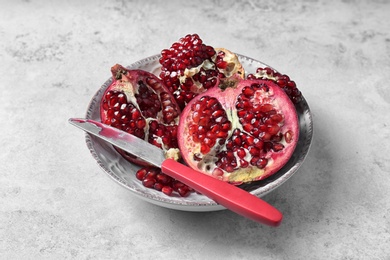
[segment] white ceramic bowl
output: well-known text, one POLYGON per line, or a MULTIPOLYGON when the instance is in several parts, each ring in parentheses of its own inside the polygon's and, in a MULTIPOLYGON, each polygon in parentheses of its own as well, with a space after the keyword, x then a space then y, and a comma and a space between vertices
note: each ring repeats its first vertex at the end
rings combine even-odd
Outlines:
MULTIPOLYGON (((187 197, 173 196, 168 196, 158 191, 144 187, 140 181, 135 177, 135 173, 139 167, 125 160, 115 151, 111 145, 93 136, 86 134, 86 143, 92 155, 104 172, 116 182, 127 189, 133 194, 140 198, 157 205, 168 208, 187 211, 212 211, 225 209, 223 207, 207 197, 196 193, 193 193, 187 197)), ((298 144, 292 157, 286 165, 277 173, 264 180, 240 186, 255 195, 260 197, 270 192, 278 187, 292 176, 299 168, 303 162, 308 152, 312 140, 313 132, 313 125, 311 113, 308 105, 304 97, 301 102, 296 105, 299 118, 300 128, 300 136, 298 144)), ((105 90, 113 80, 110 78, 103 84, 93 97, 88 107, 86 118, 100 121, 99 103, 105 90)), ((153 73, 158 76, 160 71, 160 66, 159 61, 160 55, 155 55, 136 62, 127 67, 130 69, 142 69, 153 73)), ((238 55, 239 59, 245 69, 246 73, 254 73, 257 68, 269 66, 261 62, 242 55, 238 55)))

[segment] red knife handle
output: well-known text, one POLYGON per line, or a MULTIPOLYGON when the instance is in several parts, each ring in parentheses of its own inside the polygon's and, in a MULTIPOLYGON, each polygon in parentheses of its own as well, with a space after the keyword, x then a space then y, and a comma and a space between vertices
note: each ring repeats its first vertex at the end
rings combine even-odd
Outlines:
POLYGON ((281 212, 266 202, 252 194, 233 185, 197 171, 190 168, 172 159, 166 159, 161 166, 162 172, 182 182, 197 191, 213 200, 219 204, 232 211, 260 223, 276 227, 281 223, 283 216, 281 212))

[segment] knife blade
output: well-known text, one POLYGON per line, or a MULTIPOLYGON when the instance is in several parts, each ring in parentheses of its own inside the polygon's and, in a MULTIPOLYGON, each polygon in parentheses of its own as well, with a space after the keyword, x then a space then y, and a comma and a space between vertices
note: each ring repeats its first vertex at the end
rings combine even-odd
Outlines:
POLYGON ((78 118, 70 118, 69 123, 93 135, 106 141, 111 144, 144 160, 157 167, 161 168, 162 172, 178 180, 230 210, 247 218, 260 223, 275 227, 280 225, 283 217, 282 213, 274 207, 256 196, 248 192, 233 185, 197 171, 172 159, 166 159, 163 150, 137 137, 118 129, 94 120, 78 118))

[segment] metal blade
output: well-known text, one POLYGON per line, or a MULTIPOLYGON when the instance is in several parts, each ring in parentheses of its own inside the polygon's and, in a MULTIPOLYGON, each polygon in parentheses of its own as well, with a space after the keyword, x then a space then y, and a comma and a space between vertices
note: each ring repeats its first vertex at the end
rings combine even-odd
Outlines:
POLYGON ((143 160, 148 162, 157 167, 160 167, 162 163, 165 159, 164 152, 159 148, 135 136, 123 131, 100 122, 88 119, 70 118, 69 123, 97 137, 102 139, 123 150, 129 153, 138 157, 143 160))

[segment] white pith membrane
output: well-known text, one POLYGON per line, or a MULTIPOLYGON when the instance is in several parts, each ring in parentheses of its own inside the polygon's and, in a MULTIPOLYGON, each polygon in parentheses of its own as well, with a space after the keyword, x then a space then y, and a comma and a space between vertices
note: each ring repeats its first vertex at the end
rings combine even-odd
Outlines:
MULTIPOLYGON (((227 77, 230 77, 235 74, 240 75, 243 79, 244 75, 244 70, 236 54, 226 49, 222 48, 215 48, 216 53, 211 59, 211 61, 207 59, 202 62, 199 66, 190 68, 190 69, 186 68, 183 75, 180 75, 179 78, 180 84, 183 84, 187 78, 191 78, 195 75, 201 71, 201 69, 206 70, 215 70, 216 68, 215 63, 217 58, 218 52, 221 51, 224 53, 223 61, 227 62, 227 69, 223 70, 217 68, 221 72, 227 77)), ((202 85, 199 81, 193 81, 193 85, 190 91, 198 94, 201 93, 205 90, 202 85)))
MULTIPOLYGON (((120 91, 124 93, 127 103, 131 103, 136 108, 140 111, 146 122, 145 126, 143 129, 145 133, 145 137, 144 140, 148 142, 150 136, 149 129, 149 123, 152 121, 156 121, 160 124, 169 125, 173 125, 164 123, 163 112, 165 104, 161 99, 161 97, 153 88, 149 87, 147 88, 150 90, 155 94, 156 94, 159 100, 161 105, 161 109, 157 112, 156 118, 147 117, 147 118, 143 116, 142 110, 137 102, 136 95, 139 94, 138 88, 134 87, 127 76, 122 74, 122 79, 116 81, 113 86, 112 90, 120 91)), ((180 154, 180 150, 177 148, 169 148, 163 143, 162 138, 154 134, 153 133, 153 138, 157 143, 161 145, 164 152, 166 158, 170 158, 175 160, 179 160, 181 158, 180 154)), ((179 117, 175 117, 174 124, 177 125, 179 121, 179 117)), ((125 115, 121 117, 124 119, 125 115)), ((124 103, 122 106, 126 106, 124 103)))
MULTIPOLYGON (((228 172, 216 166, 216 162, 220 159, 216 155, 228 149, 226 148, 227 140, 221 146, 218 141, 222 138, 217 139, 215 144, 206 155, 201 154, 201 142, 193 142, 191 134, 187 133, 183 135, 188 137, 187 145, 191 145, 188 149, 190 153, 201 159, 199 161, 192 158, 192 162, 196 164, 196 166, 199 170, 222 180, 234 183, 241 183, 261 179, 264 174, 269 174, 265 171, 275 163, 271 156, 278 152, 267 152, 263 158, 269 159, 266 167, 262 169, 259 168, 250 164, 246 168, 241 168, 240 160, 243 159, 249 163, 253 155, 250 154, 248 149, 242 147, 245 151, 245 158, 240 158, 235 151, 234 156, 237 163, 237 166, 233 172, 228 172), (218 168, 220 170, 213 171, 218 168), (219 174, 222 170, 223 174, 219 174)), ((254 103, 265 104, 272 104, 275 110, 279 112, 283 117, 283 120, 279 123, 280 131, 282 134, 282 140, 277 143, 279 143, 286 147, 287 143, 285 139, 286 132, 290 130, 286 128, 284 115, 280 113, 282 104, 279 104, 279 100, 275 98, 271 87, 267 92, 261 88, 256 91, 254 97, 250 100, 254 103)), ((239 129, 243 133, 252 136, 254 136, 244 130, 242 125, 240 124, 235 105, 237 99, 233 100, 221 100, 222 98, 232 96, 234 95, 225 94, 217 97, 213 95, 209 96, 212 97, 217 98, 225 111, 228 119, 231 123, 231 127, 228 133, 228 137, 224 139, 226 140, 230 139, 235 129, 239 129)), ((190 125, 192 113, 188 113, 187 122, 185 125, 190 125)), ((233 92, 235 88, 228 88, 224 91, 233 92)), ((186 127, 184 131, 188 131, 190 127, 186 127)), ((283 153, 283 149, 280 153, 283 153)))
POLYGON ((237 55, 234 53, 224 48, 215 48, 216 53, 223 52, 224 54, 223 61, 227 62, 227 67, 223 72, 227 78, 228 78, 234 75, 239 75, 243 78, 245 73, 241 63, 240 62, 237 55))
POLYGON ((280 77, 278 77, 272 73, 273 74, 268 74, 266 70, 262 70, 257 72, 253 75, 257 78, 264 79, 268 79, 272 80, 276 82, 279 78, 280 77))
MULTIPOLYGON (((215 65, 212 61, 208 60, 204 60, 199 66, 190 68, 191 69, 186 68, 184 71, 184 75, 180 75, 179 78, 180 83, 183 84, 187 78, 190 78, 201 71, 201 69, 208 70, 213 70, 215 69, 215 65)), ((191 91, 195 93, 199 93, 203 92, 203 87, 201 83, 197 81, 193 81, 193 85, 194 84, 191 89, 191 91)), ((214 60, 216 56, 215 55, 212 59, 214 60)))

